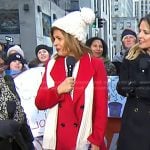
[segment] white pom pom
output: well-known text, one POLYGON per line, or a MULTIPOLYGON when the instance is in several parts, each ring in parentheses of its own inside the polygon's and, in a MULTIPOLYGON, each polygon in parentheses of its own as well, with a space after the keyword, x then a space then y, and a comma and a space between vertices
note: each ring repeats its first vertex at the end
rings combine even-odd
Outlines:
POLYGON ((93 23, 95 19, 95 15, 92 9, 84 7, 82 8, 81 9, 81 16, 85 23, 88 24, 92 24, 93 23))

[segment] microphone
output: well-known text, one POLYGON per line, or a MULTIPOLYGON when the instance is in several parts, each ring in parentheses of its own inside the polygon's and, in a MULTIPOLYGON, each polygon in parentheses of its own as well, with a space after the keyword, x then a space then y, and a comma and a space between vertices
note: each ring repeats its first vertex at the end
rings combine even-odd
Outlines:
POLYGON ((16 109, 16 102, 14 101, 7 101, 7 107, 8 117, 9 119, 13 119, 16 109))
POLYGON ((71 56, 68 56, 66 60, 67 68, 68 69, 67 72, 68 70, 67 75, 68 77, 72 77, 73 69, 75 65, 76 61, 75 57, 71 56))

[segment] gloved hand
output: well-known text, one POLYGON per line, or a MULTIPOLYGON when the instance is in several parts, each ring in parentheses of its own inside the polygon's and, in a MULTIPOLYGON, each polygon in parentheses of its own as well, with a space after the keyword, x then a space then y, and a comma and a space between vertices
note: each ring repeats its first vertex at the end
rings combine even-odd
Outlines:
POLYGON ((0 138, 4 138, 4 139, 9 137, 13 137, 14 136, 19 132, 21 125, 20 123, 14 120, 0 120, 0 138))

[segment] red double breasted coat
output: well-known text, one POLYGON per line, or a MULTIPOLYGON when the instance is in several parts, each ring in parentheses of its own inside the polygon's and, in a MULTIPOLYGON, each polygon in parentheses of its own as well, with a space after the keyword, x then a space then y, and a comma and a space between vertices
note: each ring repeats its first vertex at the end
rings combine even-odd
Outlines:
POLYGON ((100 59, 94 58, 90 58, 88 54, 81 57, 79 66, 75 82, 73 98, 71 97, 69 93, 64 94, 60 95, 57 94, 57 86, 66 78, 65 59, 64 57, 59 57, 56 61, 49 75, 53 78, 55 85, 48 89, 46 81, 46 71, 41 84, 38 91, 35 102, 37 107, 41 110, 51 108, 57 104, 59 104, 58 111, 58 115, 56 135, 56 150, 75 150, 77 138, 80 127, 81 122, 84 109, 84 101, 89 98, 85 96, 85 89, 92 77, 94 81, 93 111, 92 114, 92 132, 89 136, 87 140, 92 143, 101 147, 104 143, 104 136, 106 127, 107 119, 107 79, 106 72, 104 68, 104 62, 100 59))

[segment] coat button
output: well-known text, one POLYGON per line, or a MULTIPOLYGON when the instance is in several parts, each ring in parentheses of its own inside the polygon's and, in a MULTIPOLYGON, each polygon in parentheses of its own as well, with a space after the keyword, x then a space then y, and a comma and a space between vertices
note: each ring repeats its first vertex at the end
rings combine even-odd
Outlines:
POLYGON ((65 123, 61 123, 61 126, 64 127, 65 127, 65 123))
POLYGON ((138 108, 134 108, 134 112, 138 112, 138 108))
POLYGON ((80 109, 84 109, 84 105, 82 105, 81 104, 80 109))
POLYGON ((73 126, 76 127, 79 125, 76 123, 74 123, 73 126))

